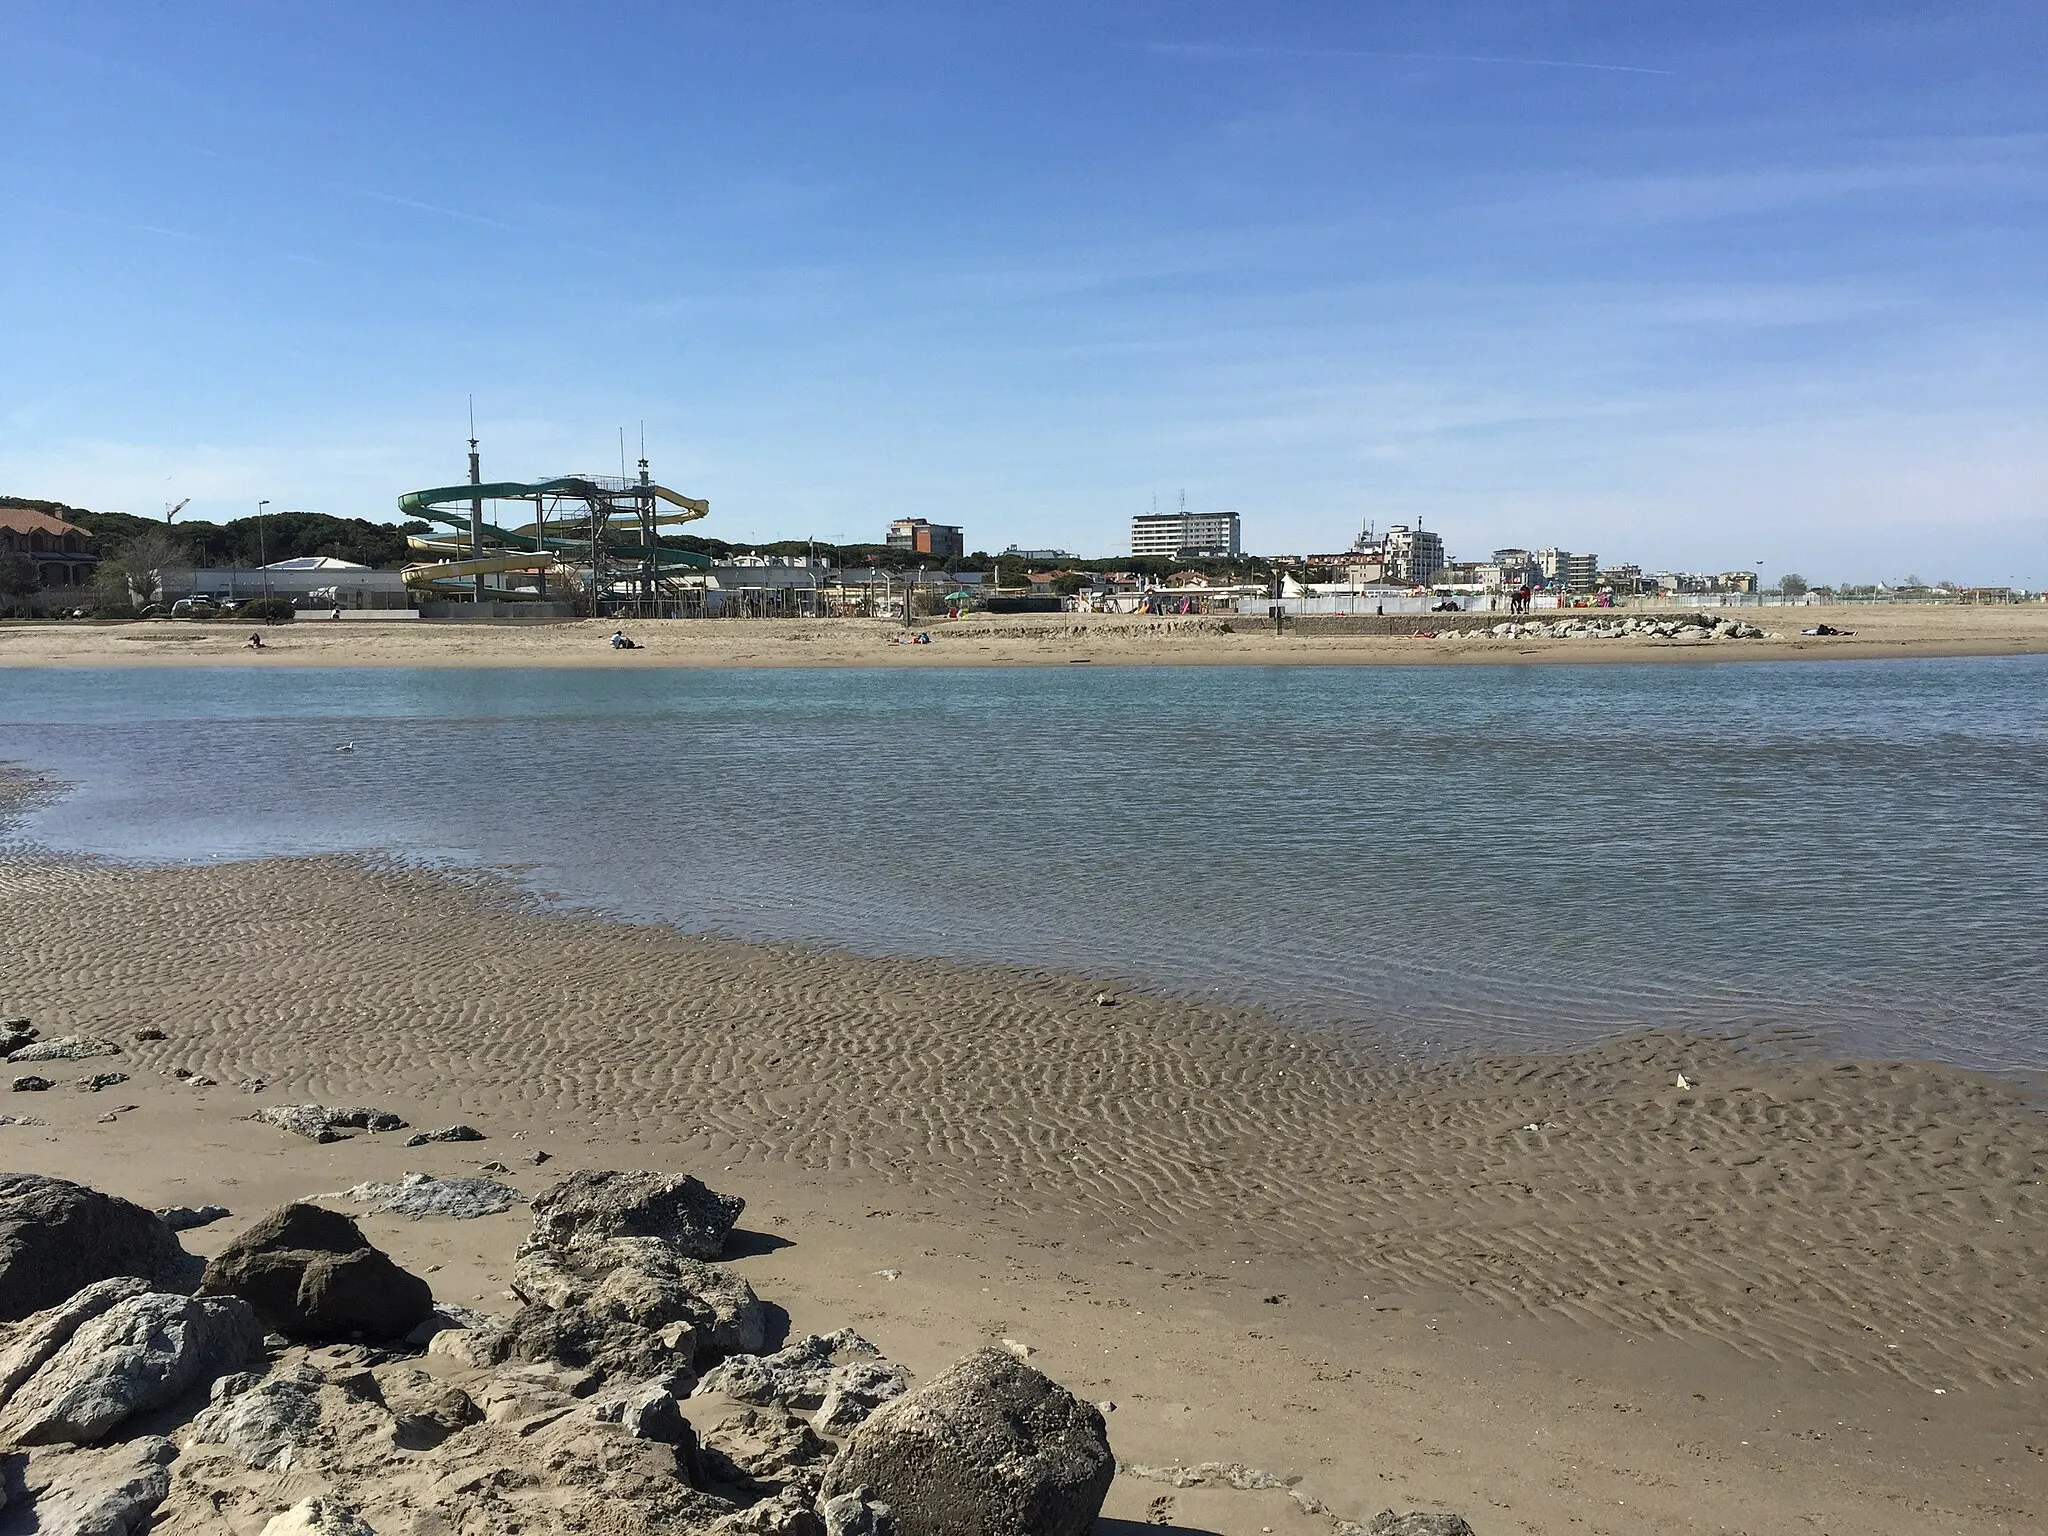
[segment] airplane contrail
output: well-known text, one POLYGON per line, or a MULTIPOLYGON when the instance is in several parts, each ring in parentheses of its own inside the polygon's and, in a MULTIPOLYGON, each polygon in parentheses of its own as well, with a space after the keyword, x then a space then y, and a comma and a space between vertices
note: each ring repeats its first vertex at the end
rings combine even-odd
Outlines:
POLYGON ((513 230, 514 226, 479 214, 434 204, 372 189, 336 182, 329 185, 354 195, 507 231, 513 230))
POLYGON ((1211 57, 1272 56, 1356 58, 1417 62, 1441 62, 1536 67, 1669 76, 1676 71, 1645 66, 1508 56, 1463 55, 1347 49, 1324 49, 1202 44, 1153 44, 1152 51, 1211 57))

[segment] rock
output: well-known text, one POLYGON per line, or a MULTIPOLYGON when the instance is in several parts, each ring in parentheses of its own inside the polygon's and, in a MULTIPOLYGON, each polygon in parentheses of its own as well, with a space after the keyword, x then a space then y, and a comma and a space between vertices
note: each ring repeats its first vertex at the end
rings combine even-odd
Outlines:
POLYGON ((523 1194, 514 1188, 489 1179, 438 1179, 424 1173, 413 1173, 398 1183, 371 1181, 354 1186, 336 1197, 355 1201, 375 1212, 405 1216, 417 1220, 432 1216, 463 1220, 501 1213, 526 1200, 523 1194))
POLYGON ((332 1108, 314 1104, 265 1107, 254 1114, 254 1119, 323 1144, 343 1139, 345 1131, 360 1130, 376 1133, 404 1129, 407 1123, 396 1114, 369 1108, 332 1108))
POLYGON ((870 1491, 864 1488, 823 1500, 820 1511, 824 1522, 826 1536, 893 1536, 894 1526, 890 1508, 886 1503, 870 1502, 870 1491))
POLYGON ((752 1287, 742 1278, 681 1255, 655 1238, 621 1238, 567 1248, 529 1243, 516 1254, 513 1286, 525 1300, 559 1310, 581 1310, 655 1330, 676 1322, 687 1323, 695 1334, 698 1366, 707 1367, 733 1354, 758 1354, 765 1342, 766 1315, 752 1287))
POLYGON ((622 1237, 655 1238, 684 1256, 708 1260, 722 1257, 728 1234, 745 1207, 742 1198, 717 1194, 695 1178, 642 1171, 587 1171, 573 1174, 534 1198, 534 1244, 561 1248, 622 1237))
POLYGON ((375 1536, 374 1530, 354 1509, 333 1499, 316 1496, 307 1499, 271 1519, 263 1528, 261 1536, 375 1536))
POLYGON ((331 1123, 339 1127, 377 1133, 405 1129, 408 1123, 395 1113, 364 1107, 330 1109, 326 1111, 331 1123))
POLYGON ((688 1444, 694 1453, 696 1442, 694 1431, 683 1415, 676 1399, 665 1387, 656 1386, 623 1403, 620 1419, 621 1426, 638 1438, 673 1445, 688 1444))
POLYGON ((77 1085, 81 1091, 97 1092, 108 1086, 114 1086, 129 1081, 128 1074, 120 1072, 103 1072, 79 1079, 77 1085))
POLYGON ((705 1528, 705 1536, 825 1536, 824 1523, 802 1490, 784 1490, 736 1512, 714 1521, 705 1528))
POLYGON ((134 1033, 133 1038, 137 1043, 151 1043, 165 1041, 168 1037, 165 1031, 152 1027, 139 1030, 134 1033))
POLYGON ((533 1166, 539 1166, 551 1160, 553 1155, 542 1149, 535 1149, 527 1154, 526 1161, 533 1166))
POLYGON ((815 1467, 831 1460, 831 1449, 804 1420, 777 1407, 750 1407, 717 1420, 702 1434, 707 1470, 722 1468, 726 1480, 755 1493, 795 1479, 816 1479, 815 1467))
POLYGON ((194 1229, 208 1225, 231 1216, 232 1212, 227 1207, 216 1205, 204 1205, 197 1207, 176 1206, 159 1210, 156 1214, 174 1232, 194 1229))
POLYGON ((256 1112, 254 1119, 323 1144, 343 1139, 342 1133, 332 1124, 324 1107, 316 1105, 269 1106, 256 1112))
POLYGON ((467 1125, 455 1125, 438 1130, 416 1133, 407 1139, 405 1146, 409 1148, 436 1142, 470 1142, 485 1139, 484 1134, 467 1125))
POLYGON ((222 1390, 237 1379, 225 1378, 215 1386, 215 1401, 192 1420, 188 1431, 193 1442, 224 1445, 251 1469, 282 1474, 293 1467, 296 1453, 317 1429, 321 1416, 318 1390, 322 1379, 318 1371, 303 1367, 297 1373, 238 1383, 243 1390, 222 1390))
POLYGON ((503 1324, 440 1328, 432 1333, 426 1344, 426 1353, 444 1358, 471 1369, 486 1370, 502 1364, 511 1357, 512 1341, 509 1329, 503 1324))
POLYGON ((701 1392, 720 1392, 742 1403, 816 1409, 822 1405, 840 1366, 854 1361, 867 1362, 908 1380, 906 1373, 882 1360, 876 1347, 850 1329, 843 1329, 829 1336, 809 1335, 768 1356, 735 1355, 703 1377, 701 1392))
POLYGON ((145 1436, 99 1452, 76 1452, 32 1458, 26 1477, 35 1529, 49 1536, 132 1536, 148 1528, 151 1516, 169 1495, 171 1483, 168 1465, 177 1456, 176 1448, 163 1437, 145 1436))
POLYGON ((908 1388, 908 1374, 902 1367, 880 1360, 854 1360, 833 1368, 819 1406, 810 1423, 820 1435, 841 1438, 866 1420, 878 1406, 904 1394, 908 1388))
POLYGON ((15 1321, 60 1302, 97 1280, 130 1275, 160 1290, 190 1290, 199 1262, 184 1252, 170 1228, 145 1208, 69 1181, 33 1174, 0 1174, 0 1321, 15 1321))
POLYGON ((14 1077, 10 1085, 13 1092, 36 1092, 47 1091, 52 1085, 51 1079, 31 1074, 14 1077))
POLYGON ((73 1036, 47 1041, 33 1041, 22 1045, 6 1054, 10 1062, 29 1062, 83 1059, 120 1053, 120 1047, 113 1042, 81 1036, 73 1036))
POLYGON ((0 1416, 0 1437, 22 1445, 95 1442, 136 1414, 168 1405, 226 1372, 238 1370, 261 1350, 261 1331, 247 1303, 232 1297, 202 1298, 152 1293, 123 1298, 81 1324, 7 1400, 0 1416))
POLYGON ((617 1376, 639 1379, 662 1377, 686 1393, 697 1380, 692 1365, 698 1345, 687 1323, 675 1322, 656 1330, 579 1310, 561 1311, 536 1305, 521 1308, 504 1326, 500 1341, 475 1341, 473 1347, 486 1352, 502 1351, 498 1358, 558 1365, 589 1374, 594 1385, 617 1376))
POLYGON ((146 1283, 132 1277, 118 1277, 89 1285, 55 1306, 33 1315, 12 1331, 5 1353, 0 1353, 0 1405, 9 1399, 85 1322, 102 1314, 115 1304, 149 1292, 146 1283))
POLYGON ((1390 1509, 1376 1514, 1365 1529, 1368 1536, 1476 1536, 1466 1520, 1455 1515, 1438 1513, 1414 1512, 1398 1515, 1390 1509))
POLYGON ((433 1448, 461 1429, 483 1421, 483 1410, 462 1390, 416 1368, 403 1367, 379 1379, 382 1401, 393 1417, 392 1442, 401 1449, 420 1451, 433 1448))
POLYGON ((414 1346, 426 1346, 434 1336, 443 1331, 472 1329, 497 1325, 498 1320, 489 1315, 470 1308, 438 1302, 427 1319, 406 1335, 404 1342, 414 1346))
POLYGON ((305 1203, 293 1203, 265 1216, 207 1265, 201 1293, 245 1298, 266 1327, 294 1339, 362 1339, 381 1341, 402 1338, 427 1319, 434 1305, 430 1287, 372 1246, 348 1216, 305 1203))
POLYGON ((846 1440, 821 1489, 826 1498, 866 1489, 890 1507, 898 1536, 1078 1536, 1090 1530, 1116 1471, 1101 1413, 1037 1371, 997 1349, 981 1349, 922 1387, 882 1405, 846 1440))

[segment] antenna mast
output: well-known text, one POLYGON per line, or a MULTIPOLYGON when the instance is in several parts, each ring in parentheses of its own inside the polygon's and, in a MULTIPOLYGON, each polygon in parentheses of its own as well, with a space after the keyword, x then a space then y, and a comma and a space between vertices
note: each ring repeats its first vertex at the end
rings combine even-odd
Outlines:
MULTIPOLYGON (((469 427, 468 460, 470 483, 474 486, 480 484, 480 460, 478 440, 475 433, 473 393, 468 398, 469 427)), ((470 535, 470 553, 472 559, 481 559, 483 554, 482 499, 473 497, 471 504, 470 535)), ((486 588, 485 575, 480 570, 473 576, 473 600, 480 604, 485 600, 486 588)))

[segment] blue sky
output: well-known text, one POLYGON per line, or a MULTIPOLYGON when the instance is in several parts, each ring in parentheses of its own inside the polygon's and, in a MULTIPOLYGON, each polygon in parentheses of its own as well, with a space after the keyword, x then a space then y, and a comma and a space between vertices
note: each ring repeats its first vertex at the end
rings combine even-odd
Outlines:
POLYGON ((0 490, 147 513, 188 494, 202 516, 284 506, 388 519, 402 490, 462 479, 466 400, 473 393, 489 476, 617 470, 619 426, 646 433, 658 478, 714 504, 704 531, 735 539, 876 537, 894 514, 964 523, 971 549, 1017 542, 1115 554, 1149 506, 1236 507, 1257 551, 1342 548, 1361 522, 1426 521, 1460 554, 1547 542, 1651 565, 2048 584, 2048 18, 2039 0, 1976 4, 1029 4, 432 5, 0 4, 6 79, 0 271, 0 490))

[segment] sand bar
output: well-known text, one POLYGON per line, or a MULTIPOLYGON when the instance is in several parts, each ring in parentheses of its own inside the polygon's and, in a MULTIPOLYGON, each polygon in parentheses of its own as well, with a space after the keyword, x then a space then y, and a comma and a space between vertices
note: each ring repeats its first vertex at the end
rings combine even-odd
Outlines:
MULTIPOLYGON (((0 857, 0 1000, 46 1029, 119 1038, 129 1084, 10 1097, 48 1124, 0 1126, 6 1165, 82 1178, 151 1204, 221 1202, 237 1217, 192 1236, 208 1252, 275 1202, 413 1170, 449 1174, 536 1144, 555 1160, 516 1177, 534 1188, 563 1167, 631 1165, 692 1171, 750 1200, 748 1274, 805 1328, 853 1323, 922 1374, 986 1338, 1017 1337, 1083 1395, 1116 1401, 1111 1437, 1128 1462, 1238 1461, 1286 1474, 1345 1519, 1392 1505, 1461 1509, 1481 1531, 2037 1531, 2048 1518, 2048 1295, 2042 1287, 2048 1118, 2028 1087, 1910 1063, 1825 1061, 1762 1045, 1642 1033, 1577 1053, 1392 1066, 1244 1013, 1127 993, 1101 1008, 1088 978, 728 941, 547 911, 503 883, 330 858, 191 869, 116 869, 14 852, 0 857), (469 1121, 493 1139, 404 1151, 391 1137, 315 1146, 245 1119, 256 1105, 308 1101, 385 1104, 419 1125, 469 1121)), ((493 1306, 524 1218, 452 1225, 371 1218, 372 1238, 433 1275, 443 1299, 493 1306)), ((1107 1513, 1194 1530, 1327 1536, 1332 1525, 1281 1495, 1121 1479, 1107 1513)))
POLYGON ((1322 632, 1312 623, 1277 636, 1261 621, 1068 615, 936 620, 919 625, 933 643, 903 646, 901 625, 869 620, 712 620, 624 621, 641 649, 622 653, 606 646, 614 620, 479 623, 305 619, 266 630, 263 651, 247 649, 248 628, 227 622, 0 623, 0 666, 215 665, 353 667, 603 666, 608 667, 1037 666, 1085 662, 1119 665, 1351 665, 1461 663, 1729 661, 2030 654, 2048 652, 2048 603, 1979 606, 1890 605, 1738 611, 1784 638, 1734 641, 1544 639, 1435 641, 1406 634, 1366 635, 1322 632), (1822 624, 1852 632, 1841 637, 1801 637, 1797 630, 1822 624))

